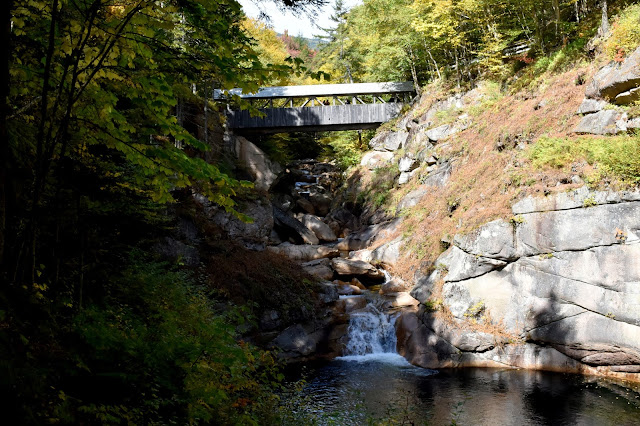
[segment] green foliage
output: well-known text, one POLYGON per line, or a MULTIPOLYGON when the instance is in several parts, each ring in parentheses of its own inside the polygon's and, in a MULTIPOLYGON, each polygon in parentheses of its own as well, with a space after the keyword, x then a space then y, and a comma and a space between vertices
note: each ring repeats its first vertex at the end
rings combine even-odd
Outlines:
POLYGON ((192 423, 257 424, 268 418, 276 400, 272 393, 281 378, 272 355, 237 340, 236 328, 244 322, 242 310, 216 313, 214 302, 189 274, 150 260, 142 252, 132 252, 131 264, 107 285, 109 296, 101 303, 91 303, 73 320, 73 332, 84 349, 76 355, 80 370, 67 366, 76 384, 58 388, 66 397, 64 401, 53 401, 58 418, 73 423, 192 423))
POLYGON ((640 4, 634 4, 625 9, 618 15, 614 19, 611 28, 611 35, 606 41, 604 47, 605 51, 610 59, 621 61, 627 55, 631 54, 640 44, 640 4))
POLYGON ((345 131, 343 132, 331 132, 326 134, 320 139, 320 143, 327 147, 323 155, 327 160, 331 160, 335 159, 343 170, 360 163, 362 153, 368 148, 368 143, 375 131, 362 131, 360 134, 356 131, 345 131))
POLYGON ((534 166, 539 167, 566 168, 576 161, 585 160, 591 164, 598 167, 599 171, 613 178, 632 184, 640 182, 640 135, 622 135, 604 138, 600 137, 550 138, 542 138, 529 148, 528 155, 534 166))

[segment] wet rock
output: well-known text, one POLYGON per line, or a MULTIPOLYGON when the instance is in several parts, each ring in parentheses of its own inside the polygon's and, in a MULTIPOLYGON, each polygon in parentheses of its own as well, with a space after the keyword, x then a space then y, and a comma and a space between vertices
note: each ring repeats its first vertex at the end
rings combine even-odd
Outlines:
POLYGON ((351 260, 339 258, 332 259, 332 268, 340 275, 350 275, 363 276, 374 279, 380 279, 384 278, 384 273, 376 268, 376 267, 366 262, 357 260, 351 260))
POLYGON ((361 289, 356 286, 346 282, 338 280, 332 281, 336 286, 339 295, 344 296, 361 295, 361 289))
POLYGON ((325 258, 330 258, 339 256, 339 250, 329 247, 317 245, 295 245, 288 243, 284 243, 277 246, 266 247, 269 251, 286 256, 293 260, 304 261, 325 258))
POLYGON ((338 314, 347 314, 357 310, 362 309, 366 307, 368 302, 363 296, 350 296, 341 298, 337 301, 334 308, 334 312, 338 314))
POLYGON ((366 290, 366 288, 357 278, 353 278, 350 282, 350 285, 354 286, 360 289, 361 290, 366 290))

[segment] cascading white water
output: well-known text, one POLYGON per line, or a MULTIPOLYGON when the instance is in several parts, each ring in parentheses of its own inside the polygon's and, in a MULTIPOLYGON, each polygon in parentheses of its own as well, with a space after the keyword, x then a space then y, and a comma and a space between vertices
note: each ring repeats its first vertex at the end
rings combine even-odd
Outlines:
POLYGON ((370 303, 363 311, 351 314, 348 330, 348 342, 343 353, 348 356, 360 356, 369 354, 396 353, 396 343, 397 341, 395 332, 394 321, 370 303))

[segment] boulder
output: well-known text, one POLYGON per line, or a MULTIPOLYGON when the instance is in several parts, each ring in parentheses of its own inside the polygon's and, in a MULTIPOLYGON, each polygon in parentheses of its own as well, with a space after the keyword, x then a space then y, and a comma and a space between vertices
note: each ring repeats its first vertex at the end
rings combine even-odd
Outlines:
POLYGON ((307 356, 315 352, 318 343, 314 336, 306 331, 301 324, 296 324, 286 329, 273 340, 272 344, 285 352, 284 357, 307 356))
POLYGON ((302 214, 297 216, 298 220, 305 226, 314 233, 319 240, 324 241, 336 241, 337 237, 328 225, 323 222, 317 217, 312 215, 306 214, 302 214))
POLYGON ((618 105, 624 105, 629 104, 638 100, 640 100, 640 87, 637 87, 630 90, 621 93, 617 95, 613 102, 618 105))
POLYGON ((360 289, 361 290, 366 290, 366 288, 358 279, 354 277, 350 282, 350 285, 354 286, 360 289))
POLYGON ((413 158, 406 156, 403 157, 399 159, 399 171, 402 172, 409 172, 416 168, 418 166, 418 162, 413 158))
POLYGON ((331 205, 332 200, 329 196, 325 194, 315 193, 311 193, 309 199, 314 208, 317 215, 323 217, 329 213, 331 205))
POLYGON ((378 151, 395 151, 401 148, 403 148, 407 140, 409 133, 406 131, 400 131, 396 132, 390 132, 384 133, 375 137, 370 141, 369 145, 373 150, 378 151))
POLYGON ((637 117, 633 119, 627 121, 627 130, 639 130, 640 128, 640 117, 637 117))
POLYGON ((412 207, 416 205, 426 196, 429 191, 429 187, 423 185, 408 193, 401 199, 396 208, 397 211, 401 211, 412 207))
POLYGON ((375 169, 386 165, 390 163, 394 156, 393 152, 387 152, 369 151, 363 155, 360 164, 370 169, 375 169))
POLYGON ((339 256, 339 250, 329 247, 317 245, 295 245, 288 243, 284 243, 277 246, 271 246, 266 249, 272 252, 283 255, 293 260, 302 261, 307 261, 324 258, 330 258, 339 256))
POLYGON ((362 296, 350 296, 346 297, 343 297, 338 300, 335 305, 334 310, 335 314, 348 314, 354 311, 365 308, 368 304, 367 299, 362 296))
POLYGON ((631 90, 640 86, 640 48, 638 48, 620 64, 613 62, 605 66, 598 71, 591 82, 586 89, 585 93, 588 98, 607 99, 614 100, 620 94, 631 90))
POLYGON ((398 185, 403 185, 409 182, 410 178, 411 178, 411 174, 407 172, 401 172, 398 178, 398 185))
POLYGON ((431 129, 426 132, 426 136, 433 142, 437 142, 449 136, 454 133, 453 125, 446 124, 441 126, 431 129))
POLYGON ((154 245, 154 251, 164 258, 174 262, 179 261, 183 263, 185 266, 196 267, 200 265, 200 256, 197 248, 170 237, 165 237, 154 245))
POLYGON ((392 266, 396 264, 400 257, 400 251, 403 244, 402 236, 395 239, 380 246, 372 251, 371 256, 371 260, 376 263, 378 262, 388 266, 392 266))
POLYGON ((507 265, 506 261, 501 260, 488 257, 470 254, 454 246, 445 255, 438 258, 438 262, 447 267, 447 273, 443 280, 448 282, 455 281, 460 281, 479 276, 494 270, 502 268, 507 265))
POLYGON ((307 244, 315 245, 319 244, 319 240, 313 232, 296 219, 280 209, 274 206, 273 208, 274 223, 278 226, 292 232, 298 236, 307 244))
POLYGON ((363 276, 374 279, 380 279, 384 278, 384 273, 376 268, 376 267, 366 262, 357 260, 351 260, 339 258, 332 259, 332 268, 340 275, 351 276, 349 275, 363 276))
POLYGON ((257 200, 248 200, 240 202, 237 208, 238 211, 252 218, 253 222, 246 222, 241 220, 237 217, 221 208, 209 202, 205 202, 205 211, 210 221, 214 223, 224 230, 231 238, 239 241, 247 248, 259 250, 263 250, 271 234, 274 224, 274 219, 272 205, 266 200, 259 199, 257 200))
POLYGON ((399 278, 394 278, 381 285, 379 293, 384 295, 392 293, 396 293, 405 292, 409 290, 410 286, 406 282, 399 278))
POLYGON ((296 199, 296 204, 299 208, 308 213, 308 214, 315 215, 315 209, 313 205, 310 201, 303 197, 296 199))
POLYGON ((627 131, 626 122, 626 114, 615 110, 603 110, 593 114, 585 115, 574 130, 574 133, 585 134, 595 134, 599 135, 614 134, 627 131))
POLYGON ((361 231, 353 233, 334 246, 341 251, 355 251, 364 249, 375 242, 377 239, 388 238, 398 231, 398 227, 400 223, 400 219, 396 219, 387 222, 369 226, 361 231))
MULTIPOLYGON (((482 256, 493 259, 497 259, 506 261, 515 259, 517 257, 514 233, 514 226, 510 223, 502 219, 498 219, 483 225, 474 231, 465 235, 456 235, 454 238, 454 244, 463 251, 472 255, 482 256)), ((442 261, 439 258, 438 262, 442 261)))
POLYGON ((361 295, 361 289, 355 286, 345 282, 338 280, 336 280, 333 282, 336 286, 338 294, 342 296, 361 295))
POLYGON ((332 280, 334 272, 331 266, 331 261, 326 258, 318 259, 303 263, 301 266, 309 274, 325 280, 332 280))
POLYGON ((339 299, 339 295, 336 287, 333 283, 329 282, 323 282, 318 284, 318 290, 317 295, 318 299, 321 303, 326 305, 333 303, 339 299))
POLYGON ((391 303, 391 307, 402 307, 417 306, 419 303, 419 301, 415 299, 407 292, 400 292, 398 293, 393 293, 385 294, 385 298, 389 299, 391 303))
POLYGON ((240 136, 235 136, 235 150, 236 156, 241 164, 245 167, 254 180, 254 184, 257 189, 267 191, 276 179, 278 175, 282 170, 281 166, 275 162, 271 161, 263 151, 245 138, 240 136))
POLYGON ((449 162, 445 162, 440 165, 432 172, 428 174, 426 178, 425 177, 422 184, 426 187, 444 187, 449 180, 453 169, 449 162))

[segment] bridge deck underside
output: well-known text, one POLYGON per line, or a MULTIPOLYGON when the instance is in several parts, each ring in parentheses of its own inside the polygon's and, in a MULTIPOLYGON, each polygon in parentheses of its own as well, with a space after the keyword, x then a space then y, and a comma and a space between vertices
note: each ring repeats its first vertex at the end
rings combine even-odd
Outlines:
POLYGON ((262 117, 251 117, 248 111, 233 111, 229 113, 229 127, 237 131, 248 133, 272 133, 298 131, 352 130, 374 128, 396 116, 402 108, 403 103, 382 103, 378 104, 353 104, 328 106, 288 108, 274 108, 262 110, 266 115, 262 117))

